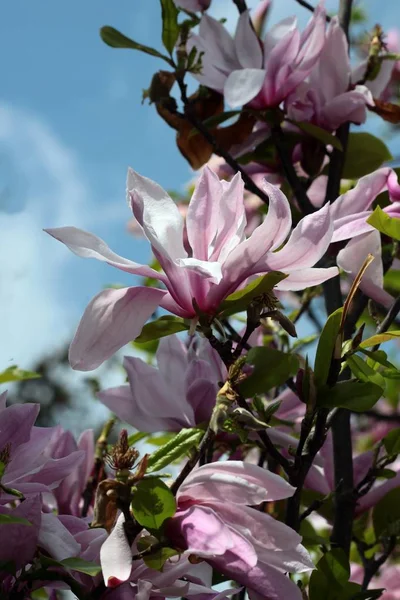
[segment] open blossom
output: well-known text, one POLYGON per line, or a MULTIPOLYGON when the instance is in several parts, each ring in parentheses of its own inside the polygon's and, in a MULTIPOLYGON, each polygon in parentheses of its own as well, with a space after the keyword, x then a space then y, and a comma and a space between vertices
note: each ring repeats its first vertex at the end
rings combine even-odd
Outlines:
POLYGON ((309 75, 319 56, 324 44, 325 22, 325 12, 321 3, 316 9, 305 30, 301 34, 297 27, 297 21, 295 17, 286 18, 277 24, 266 34, 263 46, 251 25, 248 10, 240 16, 233 40, 222 24, 207 15, 202 16, 198 35, 192 35, 188 41, 189 51, 193 46, 202 53, 202 72, 195 76, 201 84, 223 93, 228 104, 235 107, 250 103, 253 108, 277 107, 309 75))
POLYGON ((174 0, 175 5, 179 8, 189 11, 194 12, 207 10, 211 4, 211 0, 174 0))
POLYGON ((128 375, 129 384, 101 391, 98 396, 103 403, 121 419, 143 432, 170 431, 180 431, 182 427, 191 427, 209 420, 216 399, 219 381, 224 381, 226 377, 226 370, 216 351, 211 348, 208 340, 201 339, 197 349, 191 347, 187 349, 177 336, 173 335, 161 339, 156 355, 157 361, 157 368, 151 366, 141 359, 134 357, 125 357, 124 366, 128 375))
POLYGON ((311 121, 321 127, 331 130, 336 130, 343 122, 351 122, 359 124, 365 122, 367 113, 366 104, 374 105, 370 90, 364 86, 358 86, 350 91, 351 69, 348 53, 348 45, 346 37, 335 16, 331 21, 326 36, 325 43, 317 63, 311 71, 308 81, 300 84, 287 100, 286 106, 289 118, 299 121, 311 121))
MULTIPOLYGON (((0 460, 4 463, 5 467, 1 480, 4 486, 18 490, 26 497, 53 490, 84 460, 84 452, 76 450, 59 458, 53 458, 48 447, 56 432, 56 428, 43 428, 33 426, 41 407, 37 404, 16 404, 6 407, 6 393, 0 395, 0 460)), ((4 493, 0 493, 0 505, 8 503, 12 497, 4 493)))
POLYGON ((135 542, 131 547, 126 536, 124 526, 125 518, 121 513, 108 539, 103 543, 100 553, 100 557, 104 581, 109 590, 101 597, 105 600, 119 600, 123 598, 139 597, 143 600, 147 600, 151 597, 163 598, 170 597, 189 597, 196 596, 197 600, 220 600, 235 593, 234 589, 219 593, 212 589, 212 569, 207 563, 192 564, 189 560, 189 553, 185 552, 166 561, 163 568, 162 573, 147 567, 143 560, 132 561, 132 555, 137 554, 137 548, 135 542))
POLYGON ((151 244, 153 252, 162 267, 163 273, 118 256, 98 237, 73 227, 66 227, 47 230, 52 236, 66 244, 74 253, 82 257, 98 259, 129 273, 152 277, 164 284, 165 289, 138 286, 119 289, 107 289, 99 293, 88 305, 70 348, 69 358, 72 367, 81 370, 93 370, 123 346, 139 335, 145 322, 159 305, 177 316, 189 319, 197 318, 197 309, 212 316, 225 298, 244 284, 250 277, 279 270, 289 275, 277 285, 277 290, 300 290, 320 283, 336 275, 337 268, 320 269, 312 267, 324 254, 331 241, 332 224, 328 205, 302 219, 293 231, 285 245, 281 248, 290 233, 292 220, 289 202, 280 190, 265 181, 264 188, 270 199, 267 217, 246 240, 244 231, 246 224, 243 196, 244 186, 239 173, 229 182, 222 181, 209 169, 205 168, 196 185, 188 210, 186 225, 191 254, 186 251, 183 244, 183 220, 174 202, 164 190, 154 182, 129 169, 127 186, 128 200, 133 213, 151 244))
POLYGON ((191 473, 180 488, 177 495, 177 511, 168 524, 167 533, 175 542, 197 556, 203 558, 217 570, 247 588, 250 598, 260 600, 283 598, 287 600, 301 600, 301 591, 284 573, 298 573, 313 569, 313 564, 305 548, 300 544, 301 538, 296 532, 267 514, 250 507, 266 501, 277 500, 292 496, 295 489, 280 477, 257 466, 239 461, 223 461, 200 467, 191 473))

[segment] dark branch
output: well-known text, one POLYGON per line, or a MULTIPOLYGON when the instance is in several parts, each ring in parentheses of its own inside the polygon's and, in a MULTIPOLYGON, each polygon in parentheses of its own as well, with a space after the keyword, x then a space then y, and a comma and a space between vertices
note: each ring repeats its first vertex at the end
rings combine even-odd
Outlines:
MULTIPOLYGON (((390 308, 385 318, 377 328, 376 333, 377 334, 385 333, 390 327, 395 320, 400 311, 400 295, 394 302, 390 308)), ((373 351, 376 351, 379 347, 379 343, 372 348, 373 351)))
POLYGON ((247 10, 246 0, 234 0, 233 1, 237 8, 240 14, 241 14, 247 10))
MULTIPOLYGON (((315 7, 305 0, 296 0, 298 4, 299 4, 307 9, 312 12, 314 12, 315 8, 315 7)), ((331 21, 331 17, 327 15, 326 17, 326 21, 329 22, 331 21)))
POLYGON ((256 185, 248 174, 231 155, 220 146, 207 127, 197 117, 193 111, 186 90, 186 85, 184 82, 183 77, 176 73, 176 80, 179 86, 181 94, 181 99, 184 106, 184 112, 187 119, 197 130, 212 147, 215 153, 223 158, 226 162, 234 171, 240 173, 244 182, 245 188, 259 197, 264 203, 268 205, 269 199, 267 195, 256 185))
POLYGON ((186 478, 194 468, 196 464, 206 452, 208 447, 212 442, 215 436, 214 432, 208 427, 197 449, 189 459, 184 466, 176 479, 171 486, 171 490, 174 495, 176 494, 179 488, 186 478))

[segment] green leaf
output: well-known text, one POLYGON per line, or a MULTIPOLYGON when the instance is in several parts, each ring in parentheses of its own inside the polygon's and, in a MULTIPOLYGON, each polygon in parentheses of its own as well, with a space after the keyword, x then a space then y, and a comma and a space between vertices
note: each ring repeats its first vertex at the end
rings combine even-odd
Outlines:
POLYGON ((2 461, 0 461, 0 482, 1 480, 3 475, 4 475, 6 467, 6 463, 5 463, 2 461))
POLYGON ((248 398, 260 393, 264 393, 275 387, 279 386, 286 382, 289 377, 293 375, 298 371, 299 365, 298 359, 295 355, 286 353, 267 347, 253 347, 248 353, 246 357, 246 363, 254 367, 252 372, 239 386, 241 394, 248 398))
POLYGON ((390 331, 384 333, 378 334, 370 337, 365 340, 360 344, 360 348, 366 348, 389 341, 397 340, 400 336, 400 331, 390 331))
POLYGON ((7 369, 0 373, 0 384, 6 383, 14 381, 19 381, 39 378, 42 376, 39 374, 34 372, 22 370, 18 366, 14 365, 7 368, 7 369))
POLYGON ((390 369, 395 369, 396 367, 391 363, 387 360, 387 356, 386 352, 382 351, 383 350, 370 351, 363 348, 357 348, 361 353, 368 357, 367 363, 373 368, 375 369, 377 364, 381 365, 390 369))
POLYGON ((351 356, 347 357, 346 362, 350 368, 354 376, 361 381, 366 382, 371 382, 377 385, 382 388, 382 393, 385 389, 385 382, 384 377, 370 366, 360 357, 356 355, 351 356))
POLYGON ((29 526, 33 525, 26 519, 21 517, 15 517, 11 515, 5 514, 0 514, 0 525, 17 524, 26 525, 24 526, 29 526))
POLYGON ((158 478, 142 479, 137 485, 137 488, 133 495, 132 504, 131 504, 134 517, 140 525, 151 531, 160 529, 165 520, 173 516, 176 511, 176 501, 174 496, 168 487, 158 478))
POLYGON ((67 569, 77 571, 94 577, 101 572, 101 566, 91 562, 85 560, 78 557, 72 557, 60 561, 60 565, 67 569))
POLYGON ((382 395, 382 388, 374 383, 367 382, 360 382, 356 380, 338 382, 334 387, 330 388, 326 386, 321 388, 318 392, 317 402, 318 406, 329 408, 341 407, 356 412, 362 412, 372 408, 382 395))
POLYGON ((192 448, 197 446, 204 434, 203 429, 194 428, 189 429, 183 429, 171 440, 151 454, 148 459, 148 465, 147 472, 152 473, 160 470, 169 465, 173 462, 187 453, 192 448))
POLYGON ((114 48, 122 48, 138 50, 145 53, 162 59, 170 64, 172 64, 171 60, 165 55, 164 55, 153 48, 136 42, 123 34, 113 27, 109 26, 105 26, 100 29, 100 35, 103 41, 108 45, 114 48))
POLYGON ((327 131, 322 128, 315 125, 309 122, 299 122, 288 119, 287 120, 297 126, 301 130, 308 135, 320 141, 324 145, 330 145, 340 151, 343 151, 343 147, 339 139, 327 131))
POLYGON ((178 24, 178 10, 172 0, 160 0, 162 12, 162 40, 164 46, 171 55, 178 39, 180 31, 180 28, 178 24))
POLYGON ((266 275, 259 277, 254 280, 243 289, 235 292, 226 298, 219 308, 221 316, 225 317, 238 312, 245 311, 251 302, 251 301, 265 293, 270 292, 281 281, 287 277, 287 275, 277 271, 275 272, 271 272, 266 275))
POLYGON ((129 436, 128 441, 129 447, 134 446, 140 441, 144 439, 149 436, 149 434, 144 432, 137 432, 129 436))
POLYGON ((382 210, 380 206, 377 206, 373 212, 367 220, 367 222, 380 232, 398 241, 400 240, 400 218, 391 217, 382 210))
POLYGON ((188 330, 189 326, 185 323, 183 319, 169 315, 165 315, 149 323, 144 326, 140 335, 135 340, 136 344, 146 343, 150 341, 183 331, 188 330))
POLYGON ((349 562, 343 550, 339 548, 335 548, 324 554, 324 555, 317 564, 317 568, 311 575, 309 586, 309 600, 344 600, 344 598, 350 598, 346 589, 350 573, 350 569, 349 562))
POLYGON ((343 310, 342 306, 330 315, 321 333, 317 348, 314 368, 315 382, 318 388, 319 387, 323 386, 327 381, 330 369, 331 362, 338 337, 343 310))
POLYGON ((378 503, 374 508, 372 517, 375 534, 377 539, 378 539, 382 536, 400 535, 400 488, 398 487, 388 492, 378 503))
POLYGON ((400 292, 400 270, 390 269, 384 276, 384 286, 385 290, 387 289, 391 292, 397 293, 400 292))
POLYGON ((172 557, 180 554, 176 549, 168 547, 162 547, 162 548, 151 554, 143 557, 145 564, 150 568, 161 572, 163 568, 166 561, 172 557))
POLYGON ((397 473, 394 471, 390 469, 384 468, 386 469, 378 469, 375 471, 375 475, 377 478, 390 479, 396 477, 397 473))
POLYGON ((392 430, 384 437, 383 441, 387 454, 390 456, 396 455, 400 453, 400 427, 392 430))
POLYGON ((357 179, 372 172, 380 167, 383 163, 392 159, 392 156, 383 141, 369 133, 362 132, 350 133, 348 143, 346 154, 345 163, 342 176, 343 179, 357 179))

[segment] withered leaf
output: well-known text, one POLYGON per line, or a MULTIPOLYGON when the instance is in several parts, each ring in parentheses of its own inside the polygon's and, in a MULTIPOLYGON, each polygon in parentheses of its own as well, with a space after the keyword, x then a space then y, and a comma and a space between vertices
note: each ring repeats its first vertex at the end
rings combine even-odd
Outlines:
POLYGON ((393 124, 397 124, 400 123, 400 105, 395 104, 388 102, 384 102, 378 99, 374 98, 375 106, 368 106, 369 110, 377 114, 383 119, 393 124))

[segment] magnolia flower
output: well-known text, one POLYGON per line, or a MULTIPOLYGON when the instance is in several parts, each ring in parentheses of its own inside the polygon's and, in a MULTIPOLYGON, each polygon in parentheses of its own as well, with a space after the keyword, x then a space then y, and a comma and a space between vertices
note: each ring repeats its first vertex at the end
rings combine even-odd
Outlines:
POLYGON ((301 543, 301 537, 290 528, 270 516, 251 507, 266 501, 278 500, 292 496, 295 489, 280 477, 255 465, 238 461, 224 461, 200 467, 190 474, 179 489, 177 496, 177 511, 167 524, 167 534, 179 546, 204 559, 219 572, 245 586, 251 599, 268 599, 284 598, 288 600, 301 600, 301 590, 283 573, 290 572, 304 572, 314 568, 311 558, 301 543))
MULTIPOLYGON (((335 491, 334 472, 334 461, 332 437, 330 432, 319 454, 319 459, 318 464, 314 463, 310 469, 305 482, 305 487, 316 491, 325 496, 335 491)), ((358 516, 377 504, 390 490, 398 488, 400 484, 400 461, 398 460, 389 467, 396 472, 396 476, 387 480, 378 480, 369 491, 358 500, 355 511, 358 516)), ((374 452, 371 450, 353 457, 353 467, 354 487, 356 487, 365 477, 374 464, 374 452)))
POLYGON ((129 384, 102 391, 97 395, 107 407, 120 418, 141 431, 147 432, 168 431, 180 431, 182 427, 192 427, 209 419, 215 403, 219 381, 225 381, 226 371, 218 355, 211 347, 207 340, 202 339, 196 350, 193 343, 188 350, 176 335, 171 335, 160 340, 156 355, 158 368, 152 367, 143 360, 133 357, 124 357, 124 366, 128 375, 129 384))
MULTIPOLYGON (((4 486, 15 489, 22 493, 25 497, 52 490, 58 486, 84 459, 84 453, 80 451, 74 451, 60 458, 54 458, 48 454, 48 447, 55 433, 55 428, 47 428, 33 427, 40 408, 39 404, 16 404, 6 407, 6 394, 1 394, 0 399, 0 461, 6 466, 0 481, 4 486)), ((0 497, 0 504, 6 504, 15 497, 1 492, 0 497)))
POLYGON ((279 189, 265 182, 264 188, 270 200, 268 213, 263 223, 246 240, 244 233, 246 223, 243 196, 244 185, 239 173, 230 182, 220 181, 213 172, 205 167, 198 181, 189 205, 186 223, 191 255, 185 250, 183 243, 183 220, 174 202, 164 190, 153 181, 129 170, 127 183, 128 201, 135 216, 151 244, 153 252, 164 272, 160 272, 116 255, 99 237, 73 227, 66 227, 47 230, 49 234, 66 244, 78 256, 96 258, 129 273, 156 278, 166 289, 139 286, 119 289, 106 289, 93 298, 86 309, 70 348, 69 357, 72 368, 80 370, 93 370, 123 346, 139 335, 144 324, 158 306, 186 319, 198 318, 196 309, 213 316, 222 301, 246 282, 250 277, 280 270, 290 275, 276 286, 278 290, 298 290, 321 283, 337 274, 337 268, 311 268, 324 254, 331 241, 332 225, 328 206, 302 219, 293 231, 287 243, 281 248, 291 230, 291 215, 289 202, 279 189))
POLYGON ((326 36, 325 43, 317 63, 312 70, 308 81, 300 84, 288 98, 286 104, 289 117, 297 121, 311 121, 321 127, 331 130, 336 130, 342 123, 351 122, 359 124, 366 121, 366 104, 374 105, 371 93, 365 86, 358 86, 353 90, 349 90, 351 75, 351 68, 348 53, 348 45, 346 37, 336 17, 331 20, 326 36))
POLYGON ((325 20, 325 11, 321 3, 316 9, 305 30, 300 35, 295 17, 286 18, 273 27, 266 35, 263 48, 251 25, 248 10, 241 14, 233 40, 220 22, 206 15, 202 17, 198 35, 191 35, 188 42, 188 51, 195 47, 202 53, 202 72, 195 76, 201 84, 223 93, 228 104, 235 108, 251 101, 252 108, 277 107, 310 73, 318 58, 324 44, 325 20))
POLYGON ((164 598, 169 597, 189 597, 194 596, 211 600, 219 600, 235 593, 235 589, 225 592, 219 593, 211 588, 212 580, 212 568, 205 563, 193 564, 189 561, 189 553, 184 553, 167 560, 161 573, 146 566, 143 560, 132 561, 132 555, 137 553, 137 548, 135 542, 131 547, 126 537, 124 526, 125 518, 121 513, 113 530, 101 547, 100 556, 103 577, 106 585, 111 590, 103 597, 108 600, 117 600, 124 597, 132 597, 136 595, 143 600, 147 600, 151 597, 164 598))

